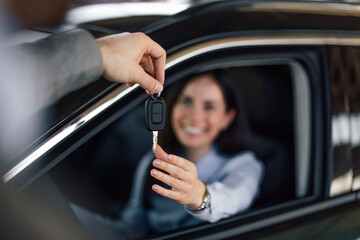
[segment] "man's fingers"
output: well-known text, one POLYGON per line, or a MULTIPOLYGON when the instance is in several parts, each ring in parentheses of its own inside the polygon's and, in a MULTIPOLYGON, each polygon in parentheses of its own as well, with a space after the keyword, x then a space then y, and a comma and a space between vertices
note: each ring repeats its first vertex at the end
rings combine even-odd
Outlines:
POLYGON ((143 68, 150 76, 155 77, 154 74, 154 67, 151 57, 147 55, 148 56, 143 56, 142 61, 141 59, 140 64, 143 68))
POLYGON ((155 77, 160 83, 164 84, 165 76, 165 70, 166 54, 158 58, 153 58, 153 62, 154 68, 155 77))
POLYGON ((149 92, 155 93, 159 93, 162 92, 163 88, 163 85, 158 81, 154 78, 152 77, 142 69, 142 71, 139 71, 139 75, 137 77, 138 81, 137 81, 138 83, 141 87, 149 92))
POLYGON ((165 75, 166 52, 160 45, 149 38, 151 41, 151 43, 148 48, 148 52, 147 54, 151 56, 153 62, 155 73, 155 78, 162 84, 164 83, 165 75))
POLYGON ((165 72, 166 53, 163 48, 144 33, 124 33, 100 38, 96 40, 100 50, 103 60, 103 74, 108 80, 122 83, 126 83, 130 86, 133 84, 137 83, 149 93, 158 93, 162 91, 164 82, 165 72))

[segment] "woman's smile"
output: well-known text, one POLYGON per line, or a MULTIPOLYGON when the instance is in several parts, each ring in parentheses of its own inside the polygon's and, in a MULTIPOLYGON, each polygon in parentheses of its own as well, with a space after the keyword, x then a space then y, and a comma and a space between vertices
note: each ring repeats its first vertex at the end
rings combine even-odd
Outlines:
POLYGON ((183 125, 183 130, 188 133, 192 135, 200 135, 205 133, 205 129, 200 127, 193 126, 186 124, 183 125))

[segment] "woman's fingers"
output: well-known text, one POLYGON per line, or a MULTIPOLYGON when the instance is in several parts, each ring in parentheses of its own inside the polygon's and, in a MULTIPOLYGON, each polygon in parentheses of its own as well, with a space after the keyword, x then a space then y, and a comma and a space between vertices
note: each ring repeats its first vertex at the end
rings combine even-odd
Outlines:
POLYGON ((153 185, 152 189, 157 193, 167 198, 172 199, 181 204, 189 204, 194 206, 198 206, 201 202, 203 194, 204 185, 197 177, 197 173, 195 164, 183 158, 179 157, 175 155, 170 155, 165 152, 158 144, 157 147, 157 153, 154 155, 158 158, 153 161, 153 166, 157 168, 150 171, 151 176, 164 183, 171 187, 172 189, 167 189, 156 184, 153 185))
POLYGON ((160 145, 157 145, 157 153, 155 154, 156 158, 160 160, 165 161, 179 167, 180 168, 186 171, 192 172, 193 171, 196 169, 195 165, 191 162, 185 159, 175 155, 169 154, 168 154, 162 149, 160 145))
POLYGON ((196 171, 196 168, 194 164, 190 161, 175 155, 169 154, 167 157, 167 162, 168 162, 176 166, 177 166, 185 171, 190 172, 196 171))
POLYGON ((184 183, 182 181, 172 176, 162 172, 155 169, 152 169, 150 173, 153 177, 170 186, 170 187, 177 188, 183 188, 180 186, 184 183))
POLYGON ((167 189, 156 184, 152 186, 153 191, 163 196, 176 201, 181 204, 191 205, 193 208, 200 206, 205 190, 205 184, 198 180, 197 183, 191 184, 187 184, 164 173, 158 172, 156 173, 154 169, 151 171, 151 175, 157 179, 165 183, 172 188, 171 189, 167 189))
POLYGON ((171 190, 169 189, 164 188, 156 184, 155 183, 152 187, 153 191, 154 191, 159 194, 170 199, 172 199, 176 201, 179 197, 179 193, 171 190))
POLYGON ((168 154, 162 149, 160 145, 157 145, 157 150, 155 156, 158 158, 153 161, 153 166, 159 169, 163 170, 168 173, 172 176, 176 178, 181 179, 181 176, 184 176, 185 172, 183 170, 176 166, 172 164, 167 162, 168 154))
POLYGON ((184 180, 188 174, 187 172, 180 168, 179 167, 167 162, 163 161, 162 161, 159 159, 155 159, 153 162, 153 166, 164 171, 168 173, 172 176, 176 178, 184 180))
POLYGON ((157 146, 157 150, 155 155, 156 157, 157 158, 162 160, 166 160, 168 156, 168 154, 163 150, 159 144, 157 146))

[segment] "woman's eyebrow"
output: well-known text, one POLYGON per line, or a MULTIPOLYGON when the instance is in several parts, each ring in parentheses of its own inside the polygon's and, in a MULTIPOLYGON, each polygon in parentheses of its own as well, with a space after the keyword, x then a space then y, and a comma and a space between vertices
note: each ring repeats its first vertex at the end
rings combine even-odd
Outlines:
POLYGON ((205 104, 216 104, 214 105, 220 104, 218 103, 220 102, 215 99, 206 99, 204 100, 205 104))
POLYGON ((193 98, 190 96, 183 93, 183 95, 182 93, 179 97, 179 99, 188 99, 192 100, 193 98))
POLYGON ((176 101, 178 102, 179 101, 183 101, 184 100, 188 101, 192 101, 194 100, 190 97, 184 94, 183 94, 179 95, 179 96, 176 101))

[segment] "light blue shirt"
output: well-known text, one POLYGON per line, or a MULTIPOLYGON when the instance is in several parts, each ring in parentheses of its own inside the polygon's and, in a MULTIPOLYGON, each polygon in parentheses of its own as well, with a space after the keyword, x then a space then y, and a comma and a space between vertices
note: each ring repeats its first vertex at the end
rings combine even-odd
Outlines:
POLYGON ((211 207, 200 213, 193 213, 184 206, 179 204, 172 200, 161 196, 155 193, 151 197, 151 203, 152 209, 149 210, 148 215, 150 227, 157 232, 171 230, 200 223, 204 221, 211 222, 215 222, 241 212, 249 209, 258 195, 263 174, 263 164, 258 160, 253 152, 247 151, 231 156, 219 154, 215 148, 212 148, 205 156, 196 163, 198 178, 206 184, 211 198, 211 207))
POLYGON ((84 228, 100 239, 117 239, 125 237, 138 238, 147 234, 151 230, 155 232, 163 232, 207 222, 215 222, 225 218, 249 209, 256 198, 259 194, 260 185, 262 181, 264 169, 262 162, 258 160, 253 152, 249 151, 245 151, 231 156, 219 154, 216 148, 212 148, 205 156, 196 163, 198 178, 206 184, 211 197, 211 207, 200 213, 195 214, 190 211, 184 206, 175 202, 175 201, 161 196, 152 191, 150 201, 151 208, 146 210, 142 203, 143 195, 145 191, 146 181, 148 174, 149 166, 153 159, 152 153, 143 157, 138 166, 135 173, 133 186, 131 196, 126 208, 121 213, 119 220, 115 221, 90 212, 74 204, 71 205, 74 211, 84 228))

